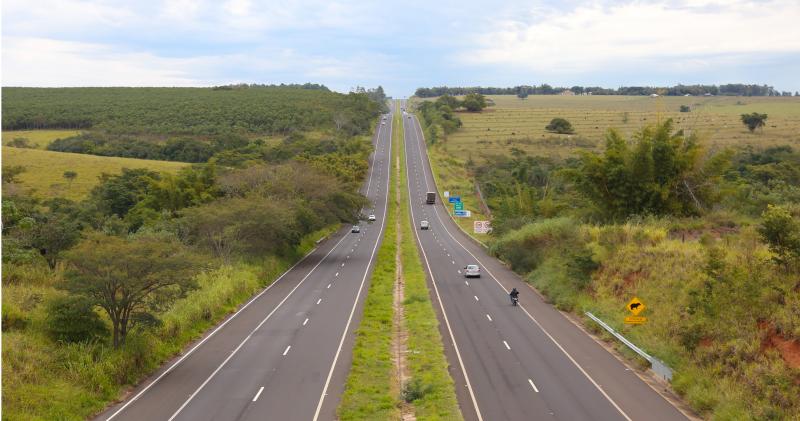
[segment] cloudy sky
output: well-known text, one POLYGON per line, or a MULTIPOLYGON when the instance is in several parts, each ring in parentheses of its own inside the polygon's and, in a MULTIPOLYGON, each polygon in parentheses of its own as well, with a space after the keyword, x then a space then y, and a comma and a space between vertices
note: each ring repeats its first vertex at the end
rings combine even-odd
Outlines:
POLYGON ((419 86, 512 85, 549 83, 556 86, 593 85, 603 86, 744 83, 770 84, 781 90, 800 91, 800 0, 662 0, 658 1, 500 0, 407 0, 390 2, 363 0, 2 0, 2 86, 206 86, 231 83, 321 83, 343 92, 354 86, 384 86, 391 96, 408 96, 419 86))

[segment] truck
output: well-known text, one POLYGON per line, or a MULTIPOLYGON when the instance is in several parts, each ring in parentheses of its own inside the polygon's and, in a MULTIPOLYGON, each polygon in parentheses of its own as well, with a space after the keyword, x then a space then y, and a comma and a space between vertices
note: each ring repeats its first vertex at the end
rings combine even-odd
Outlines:
POLYGON ((427 195, 426 202, 428 204, 435 204, 436 193, 434 192, 427 192, 426 197, 427 195))

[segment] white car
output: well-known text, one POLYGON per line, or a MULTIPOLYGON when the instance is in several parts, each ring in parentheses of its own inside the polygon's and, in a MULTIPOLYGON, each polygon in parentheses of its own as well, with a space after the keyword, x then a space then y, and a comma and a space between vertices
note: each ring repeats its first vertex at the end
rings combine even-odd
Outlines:
POLYGON ((479 278, 481 277, 480 270, 479 266, 477 265, 472 264, 464 267, 464 275, 466 278, 475 277, 479 278))
POLYGON ((373 222, 371 221, 376 221, 376 216, 374 214, 370 214, 368 217, 368 221, 373 222))
POLYGON ((354 225, 351 230, 351 233, 360 233, 360 227, 358 225, 354 225))
POLYGON ((423 230, 428 230, 429 228, 429 222, 426 220, 422 220, 420 223, 420 229, 423 230))

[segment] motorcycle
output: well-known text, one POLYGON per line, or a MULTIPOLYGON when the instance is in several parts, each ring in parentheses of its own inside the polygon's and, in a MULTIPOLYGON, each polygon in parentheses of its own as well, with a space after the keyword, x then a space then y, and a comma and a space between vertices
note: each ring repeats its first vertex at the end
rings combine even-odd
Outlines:
POLYGON ((514 296, 511 296, 512 305, 515 306, 517 306, 519 301, 519 298, 514 296))

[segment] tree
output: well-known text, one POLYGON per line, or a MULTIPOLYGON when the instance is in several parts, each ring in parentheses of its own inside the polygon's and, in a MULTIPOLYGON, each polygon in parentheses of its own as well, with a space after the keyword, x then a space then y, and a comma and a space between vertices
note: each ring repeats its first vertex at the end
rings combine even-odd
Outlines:
POLYGON ((526 99, 529 95, 529 93, 527 89, 522 89, 517 93, 517 97, 520 99, 526 99))
POLYGON ((155 319, 154 313, 165 310, 174 301, 195 286, 194 276, 200 266, 197 258, 184 246, 172 237, 154 234, 124 238, 95 233, 65 254, 69 263, 66 286, 70 292, 87 298, 92 305, 102 308, 111 320, 114 348, 123 344, 130 329, 140 323, 155 319))
POLYGON ((35 148, 30 142, 28 138, 25 138, 17 137, 12 140, 6 143, 6 146, 20 148, 35 148))
POLYGON ((544 128, 548 131, 557 133, 562 134, 571 134, 575 132, 571 124, 568 120, 561 118, 555 118, 544 128))
POLYGON ((758 229, 764 241, 768 244, 771 251, 776 255, 774 260, 789 267, 800 262, 800 220, 785 207, 769 205, 767 209, 762 216, 763 220, 762 224, 758 229))
POLYGON ((467 111, 474 112, 480 111, 487 106, 486 99, 482 94, 476 93, 467 94, 461 104, 467 111))
POLYGON ((759 128, 763 128, 768 117, 767 114, 762 114, 754 112, 750 114, 741 114, 741 120, 747 127, 751 133, 759 128))
POLYGON ((31 247, 37 250, 45 259, 51 269, 54 269, 61 253, 73 246, 80 239, 80 226, 71 216, 51 212, 41 218, 37 218, 27 232, 31 247))
POLYGON ((47 314, 47 331, 55 340, 67 342, 76 342, 89 341, 93 339, 103 337, 107 334, 108 330, 105 324, 100 318, 93 308, 94 306, 89 300, 82 296, 59 297, 48 303, 47 314))
POLYGON ((681 105, 680 108, 680 112, 690 112, 690 106, 686 105, 681 105))
POLYGON ((5 166, 5 164, 2 168, 2 183, 13 183, 18 182, 17 176, 23 173, 27 170, 26 167, 18 165, 10 166, 5 166))
POLYGON ((68 170, 63 173, 63 178, 64 178, 68 181, 68 186, 71 187, 72 182, 77 178, 78 174, 76 171, 68 170))

